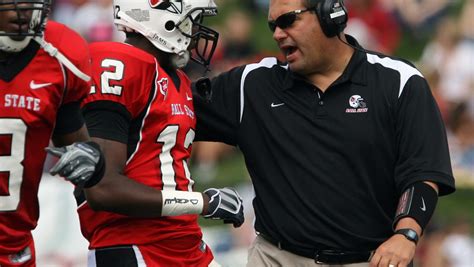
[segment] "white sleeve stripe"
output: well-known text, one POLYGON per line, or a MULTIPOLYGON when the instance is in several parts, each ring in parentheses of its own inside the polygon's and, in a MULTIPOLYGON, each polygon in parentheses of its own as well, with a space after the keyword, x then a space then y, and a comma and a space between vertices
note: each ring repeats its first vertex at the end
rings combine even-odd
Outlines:
POLYGON ((417 75, 423 78, 423 75, 415 68, 409 65, 404 62, 398 60, 394 60, 388 57, 382 58, 376 55, 367 53, 367 59, 369 63, 374 64, 380 64, 385 67, 398 71, 400 74, 400 84, 398 97, 400 97, 406 84, 410 77, 417 75))
POLYGON ((88 257, 87 266, 90 267, 97 267, 96 260, 95 252, 96 250, 94 249, 92 249, 88 251, 88 257))
POLYGON ((140 250, 139 249, 136 245, 133 245, 133 249, 135 253, 136 258, 138 267, 147 267, 147 266, 142 255, 140 250))
POLYGON ((243 113, 244 107, 244 85, 246 77, 250 72, 258 68, 263 67, 271 68, 273 66, 277 64, 277 59, 272 57, 273 58, 266 58, 262 59, 259 63, 250 64, 246 66, 244 70, 241 78, 240 89, 240 118, 239 122, 243 121, 242 120, 243 113))

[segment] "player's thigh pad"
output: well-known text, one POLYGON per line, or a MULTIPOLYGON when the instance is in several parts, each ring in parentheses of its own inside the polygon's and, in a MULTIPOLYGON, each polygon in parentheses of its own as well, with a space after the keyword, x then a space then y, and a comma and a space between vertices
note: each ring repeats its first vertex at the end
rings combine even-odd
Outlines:
POLYGON ((135 246, 122 246, 118 247, 114 247, 94 249, 89 251, 88 260, 88 267, 146 267, 145 262, 139 249, 135 246))

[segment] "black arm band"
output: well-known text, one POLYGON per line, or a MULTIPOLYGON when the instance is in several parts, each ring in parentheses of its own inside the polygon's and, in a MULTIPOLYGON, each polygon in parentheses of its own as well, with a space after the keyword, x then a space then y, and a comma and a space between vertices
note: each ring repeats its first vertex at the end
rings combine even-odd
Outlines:
POLYGON ((80 129, 84 124, 84 120, 82 116, 80 106, 80 102, 73 102, 62 105, 57 113, 55 129, 54 130, 53 136, 69 134, 74 132, 80 129))
POLYGON ((409 187, 402 195, 399 201, 398 206, 393 224, 393 229, 395 229, 397 224, 399 220, 405 217, 409 217, 415 219, 422 229, 424 229, 433 215, 438 199, 438 195, 434 188, 427 184, 423 182, 417 182, 409 187))
POLYGON ((97 164, 96 165, 95 170, 93 174, 89 180, 84 184, 84 188, 89 188, 95 185, 100 182, 103 177, 105 173, 105 161, 104 156, 101 150, 99 145, 94 142, 90 141, 86 143, 96 149, 100 154, 99 160, 97 164))

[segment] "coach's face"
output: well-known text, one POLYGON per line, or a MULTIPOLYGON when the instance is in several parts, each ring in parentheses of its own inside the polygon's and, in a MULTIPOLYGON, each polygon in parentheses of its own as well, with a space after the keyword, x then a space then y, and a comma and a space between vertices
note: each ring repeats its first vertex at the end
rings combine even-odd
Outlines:
MULTIPOLYGON (((273 38, 277 43, 280 49, 285 56, 291 70, 300 74, 305 75, 316 72, 323 67, 322 57, 324 57, 325 49, 327 45, 327 39, 320 27, 315 11, 311 10, 296 14, 294 22, 290 25, 282 28, 277 26, 273 34, 273 38)), ((306 10, 302 0, 270 0, 268 22, 274 22, 283 14, 297 10, 306 10)), ((293 21, 287 17, 286 21, 293 21)))
MULTIPOLYGON (((19 4, 16 6, 21 9, 15 10, 15 5, 11 4, 5 4, 6 0, 0 0, 0 31, 6 33, 27 33, 32 15, 32 10, 20 10, 23 8, 31 7, 34 4, 19 4)), ((22 40, 26 37, 22 36, 11 36, 12 39, 18 41, 22 40)))

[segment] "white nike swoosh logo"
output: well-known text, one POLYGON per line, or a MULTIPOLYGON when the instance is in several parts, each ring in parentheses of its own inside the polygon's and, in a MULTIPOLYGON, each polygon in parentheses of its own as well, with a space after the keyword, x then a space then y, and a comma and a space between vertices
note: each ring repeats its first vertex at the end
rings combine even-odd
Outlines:
POLYGON ((278 107, 286 104, 284 103, 278 103, 280 104, 271 103, 271 107, 273 108, 278 107))
POLYGON ((426 207, 423 197, 422 198, 422 205, 423 203, 422 207, 420 207, 422 211, 426 211, 426 207))
POLYGON ((186 98, 189 102, 190 101, 194 98, 188 96, 188 94, 186 94, 186 98))
POLYGON ((50 85, 53 83, 38 83, 38 84, 36 83, 32 80, 30 83, 30 88, 33 90, 39 89, 50 85))

